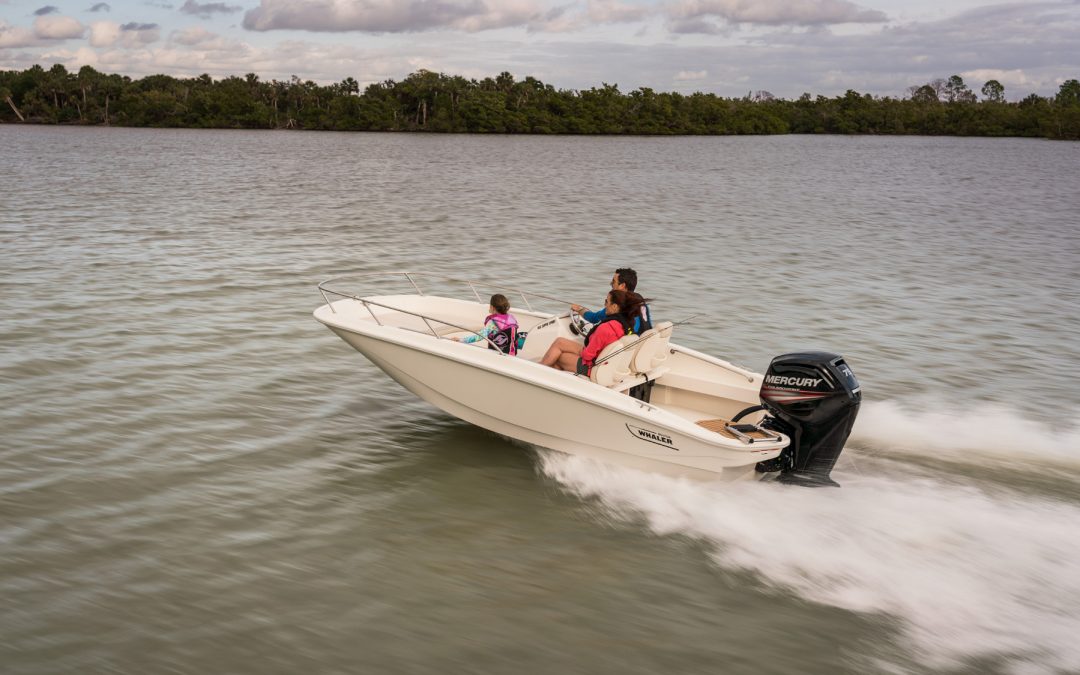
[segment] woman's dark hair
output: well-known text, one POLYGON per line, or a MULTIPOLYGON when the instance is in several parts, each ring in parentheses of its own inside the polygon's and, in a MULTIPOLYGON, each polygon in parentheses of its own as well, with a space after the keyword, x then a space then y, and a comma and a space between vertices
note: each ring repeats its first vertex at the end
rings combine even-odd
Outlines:
POLYGON ((495 294, 491 296, 490 304, 498 314, 505 314, 509 312, 510 304, 507 298, 501 294, 495 294))
POLYGON ((628 317, 632 317, 638 314, 647 300, 635 292, 619 290, 613 290, 608 293, 611 301, 618 305, 622 314, 628 317))

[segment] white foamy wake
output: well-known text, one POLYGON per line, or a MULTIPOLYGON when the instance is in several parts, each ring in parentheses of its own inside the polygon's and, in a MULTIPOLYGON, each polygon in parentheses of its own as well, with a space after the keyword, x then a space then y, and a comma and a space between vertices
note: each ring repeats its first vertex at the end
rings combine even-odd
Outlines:
POLYGON ((876 448, 963 462, 993 461, 1007 463, 1030 463, 1080 468, 1080 413, 1053 425, 1034 420, 1008 407, 985 403, 961 409, 929 398, 903 402, 892 401, 864 402, 860 410, 849 442, 876 448))
POLYGON ((1080 663, 1080 542, 1080 505, 1041 498, 983 491, 976 487, 919 478, 862 476, 834 472, 843 489, 809 489, 759 483, 724 485, 696 483, 623 469, 557 453, 542 454, 543 471, 578 495, 597 498, 610 513, 642 520, 657 534, 684 534, 711 544, 717 565, 752 572, 766 585, 786 589, 807 599, 858 612, 886 613, 898 619, 904 639, 931 669, 959 665, 963 658, 1000 655, 1015 673, 1073 671, 1080 663))

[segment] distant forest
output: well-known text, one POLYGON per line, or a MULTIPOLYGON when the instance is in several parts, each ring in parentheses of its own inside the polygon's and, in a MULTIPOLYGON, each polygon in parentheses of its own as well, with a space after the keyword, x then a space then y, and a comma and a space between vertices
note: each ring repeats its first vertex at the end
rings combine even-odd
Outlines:
POLYGON ((139 79, 99 72, 87 65, 74 74, 58 63, 48 70, 36 65, 24 71, 0 71, 0 123, 19 123, 156 127, 546 134, 730 135, 799 133, 988 136, 1012 136, 1080 140, 1080 81, 1068 79, 1053 98, 1032 94, 1017 102, 1006 101, 1004 87, 994 79, 984 84, 978 97, 958 75, 913 87, 901 97, 876 97, 851 90, 837 97, 803 95, 795 100, 780 99, 765 91, 752 92, 739 99, 703 93, 686 94, 659 92, 644 87, 625 93, 608 84, 584 90, 560 90, 531 77, 518 81, 508 72, 479 80, 421 70, 400 79, 369 84, 362 92, 353 77, 328 86, 293 78, 264 81, 254 74, 215 80, 206 74, 190 79, 157 74, 139 79))

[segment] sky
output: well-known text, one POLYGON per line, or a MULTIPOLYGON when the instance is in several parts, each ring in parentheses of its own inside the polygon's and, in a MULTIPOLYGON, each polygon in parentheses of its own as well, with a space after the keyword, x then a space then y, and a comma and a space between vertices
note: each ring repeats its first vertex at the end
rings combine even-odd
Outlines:
POLYGON ((705 92, 731 97, 762 91, 790 100, 803 94, 837 96, 850 89, 879 96, 906 97, 911 87, 959 74, 975 93, 991 78, 1003 83, 1007 100, 1019 100, 1032 93, 1049 97, 1068 79, 1080 79, 1080 0, 1020 0, 1002 3, 969 0, 225 0, 0 0, 0 71, 61 64, 74 72, 84 65, 137 78, 160 72, 178 77, 258 74, 263 80, 297 78, 328 84, 352 77, 362 86, 389 79, 399 80, 420 69, 479 79, 508 71, 520 80, 530 75, 559 89, 584 89, 612 84, 625 93, 646 86, 656 91, 705 92))

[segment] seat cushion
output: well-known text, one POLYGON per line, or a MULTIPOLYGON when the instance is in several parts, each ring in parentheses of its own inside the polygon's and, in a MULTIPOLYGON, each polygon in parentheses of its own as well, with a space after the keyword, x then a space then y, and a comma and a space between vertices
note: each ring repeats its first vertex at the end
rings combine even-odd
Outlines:
POLYGON ((632 347, 638 336, 625 336, 605 347, 598 356, 590 374, 590 379, 603 386, 610 387, 616 385, 631 374, 630 363, 636 350, 632 347))

